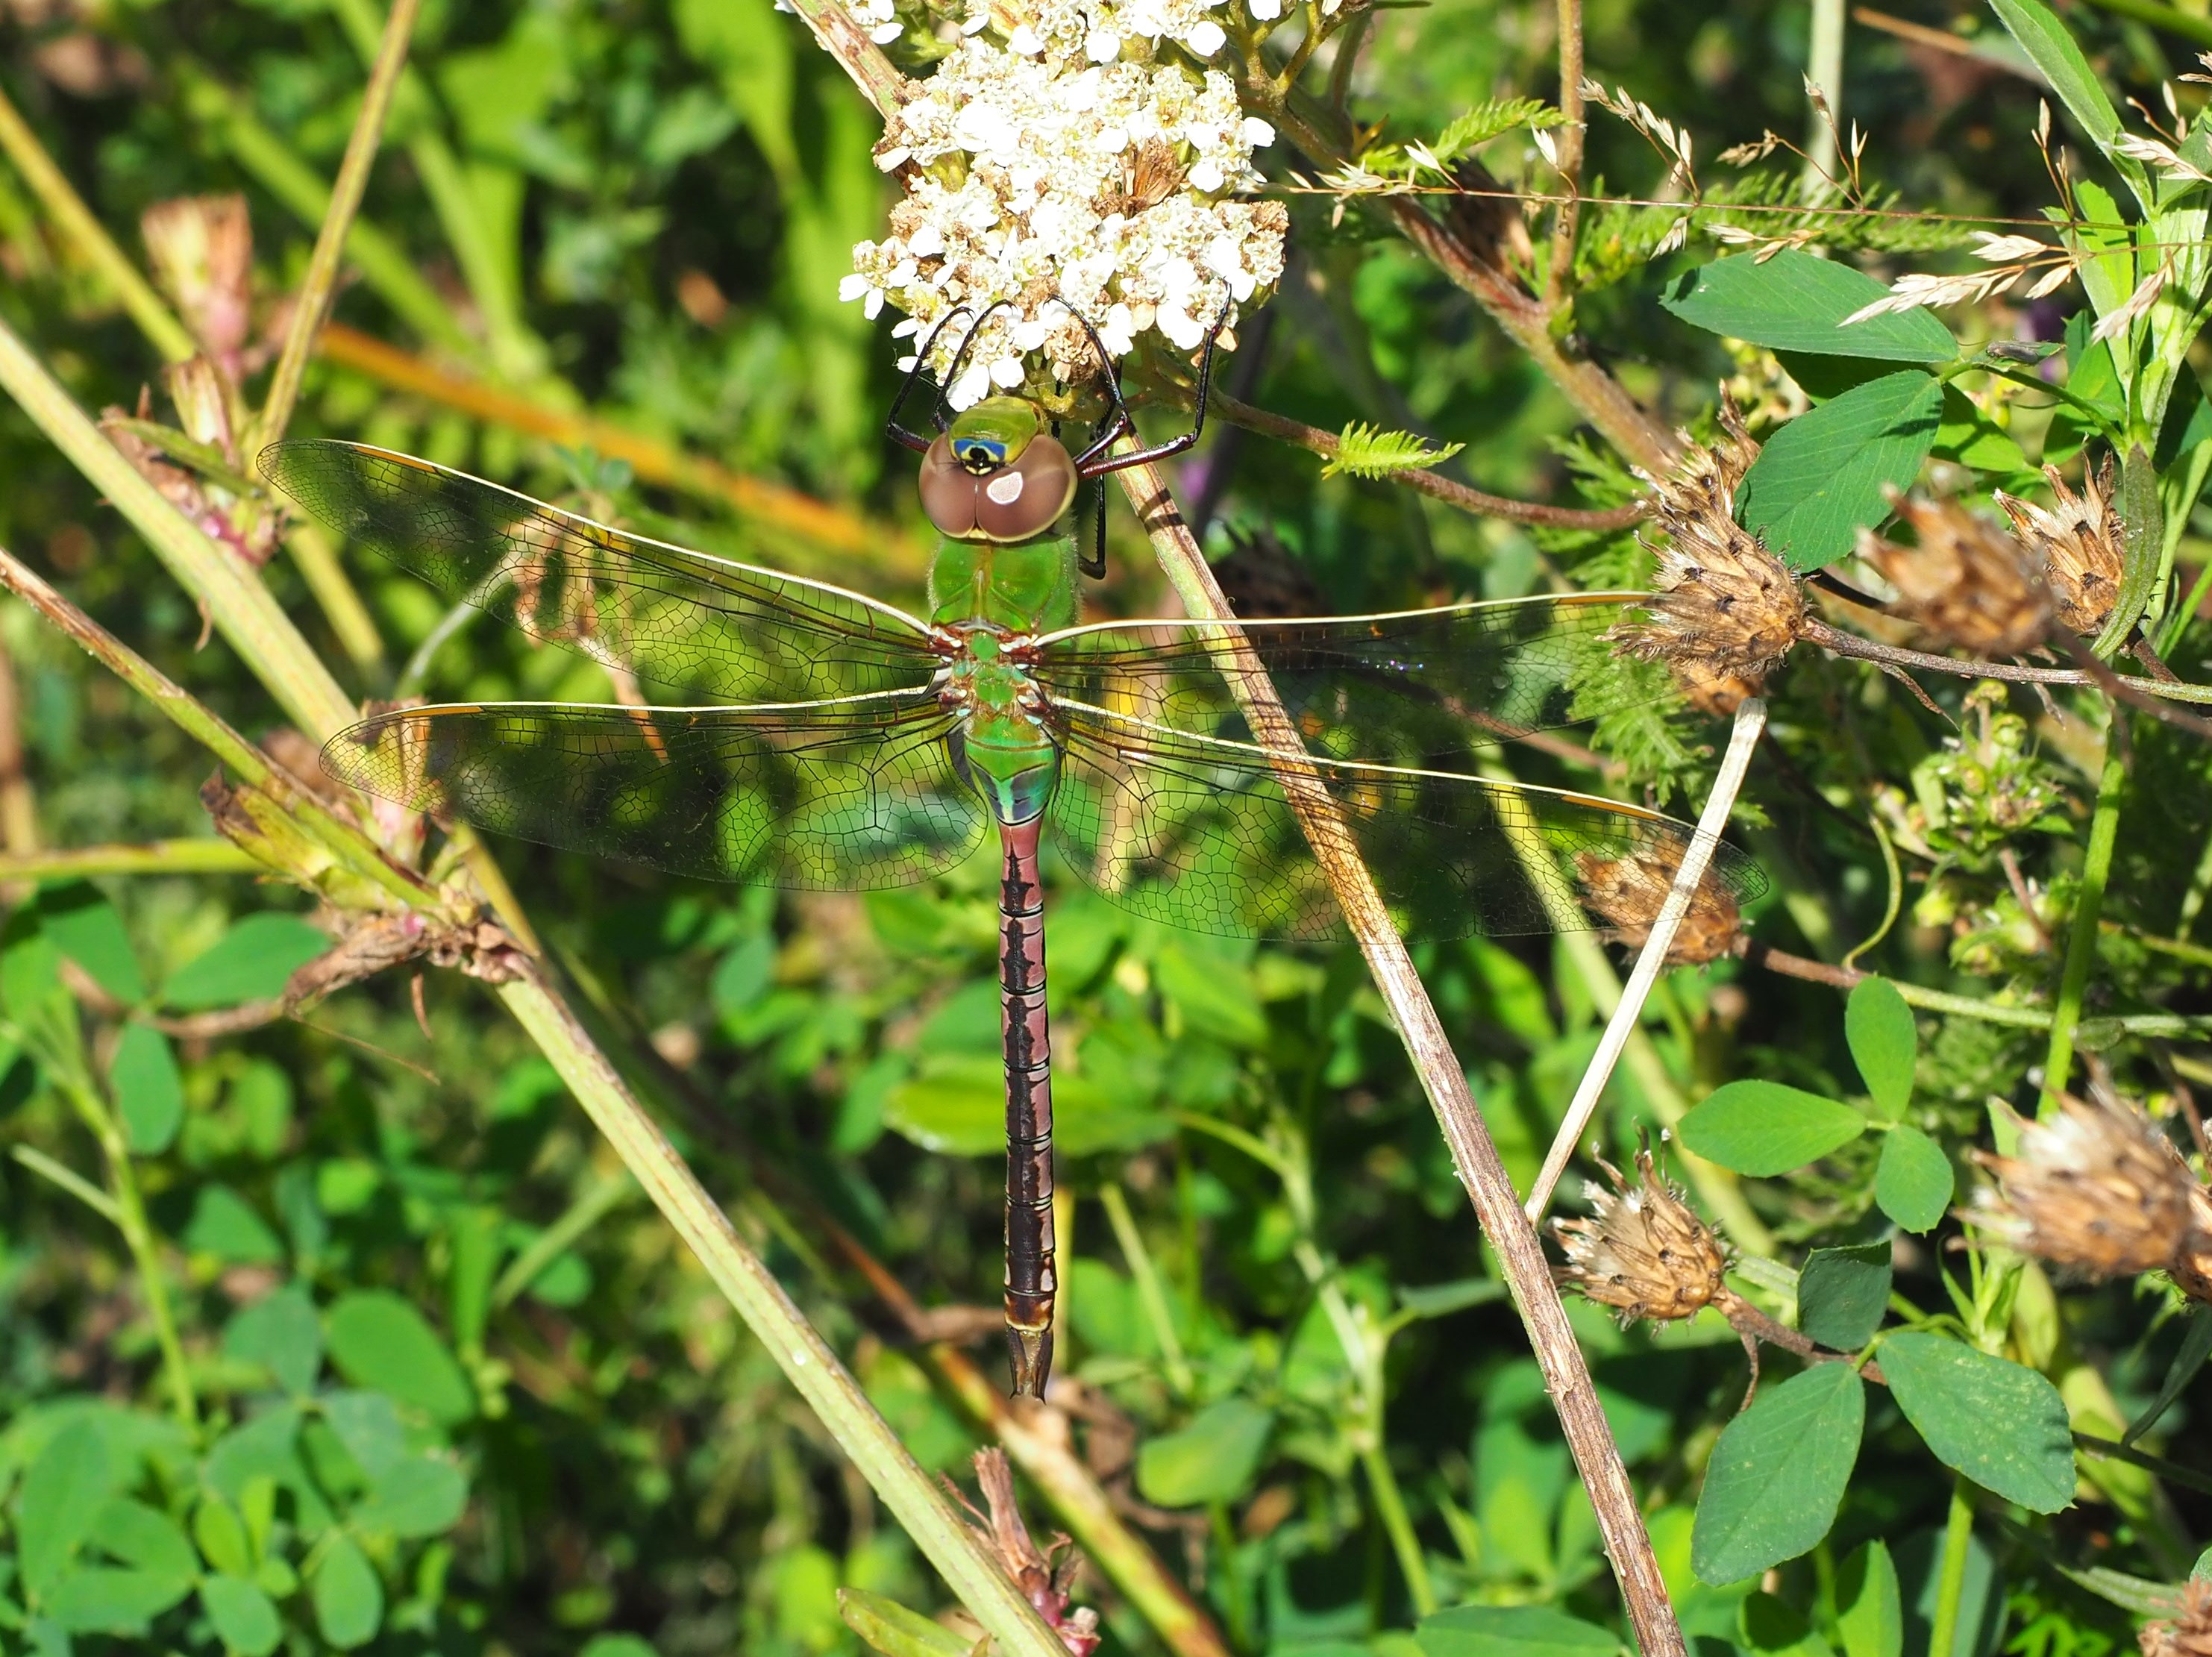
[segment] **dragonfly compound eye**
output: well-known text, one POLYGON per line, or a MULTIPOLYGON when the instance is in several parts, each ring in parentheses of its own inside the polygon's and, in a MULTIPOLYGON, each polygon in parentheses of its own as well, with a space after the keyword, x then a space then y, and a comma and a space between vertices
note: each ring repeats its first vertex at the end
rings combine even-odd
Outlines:
POLYGON ((1042 434, 1030 439, 1012 460, 979 475, 956 455, 953 439, 940 435, 932 443, 920 470, 919 488, 925 511, 939 531, 951 538, 1010 543, 1025 541, 1044 533, 1066 512, 1079 483, 1072 457, 1057 440, 1042 434))

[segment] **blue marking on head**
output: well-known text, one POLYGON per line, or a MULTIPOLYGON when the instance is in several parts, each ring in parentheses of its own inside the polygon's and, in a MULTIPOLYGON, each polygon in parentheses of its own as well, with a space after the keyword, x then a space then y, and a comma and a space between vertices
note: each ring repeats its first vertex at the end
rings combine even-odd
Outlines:
POLYGON ((951 440, 954 458, 964 466, 972 467, 986 466, 994 468, 1004 465, 1008 458, 1009 445, 1003 440, 977 436, 957 435, 951 440))

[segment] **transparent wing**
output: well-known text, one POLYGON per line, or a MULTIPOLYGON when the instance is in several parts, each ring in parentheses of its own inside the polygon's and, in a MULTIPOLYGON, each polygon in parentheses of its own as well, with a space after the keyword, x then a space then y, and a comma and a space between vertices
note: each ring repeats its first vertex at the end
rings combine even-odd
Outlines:
POLYGON ((1340 759, 1417 766, 1466 749, 1574 722, 1572 677, 1607 648, 1601 635, 1641 601, 1641 594, 1601 593, 1546 597, 1373 616, 1247 622, 1240 624, 1250 653, 1239 656, 1219 622, 1179 621, 1113 623, 1069 629, 1038 640, 1036 677, 1054 695, 1146 719, 1194 736, 1255 742, 1232 691, 1231 680, 1255 663, 1273 683, 1310 751, 1340 759))
POLYGON ((448 599, 477 606, 537 640, 558 643, 676 693, 727 702, 796 701, 921 685, 940 665, 923 623, 898 610, 846 590, 625 534, 479 479, 388 451, 331 440, 299 440, 274 445, 260 459, 265 476, 326 525, 430 584, 448 599))
MULTIPOLYGON (((1223 933, 1307 940, 1340 935, 1344 926, 1331 889, 1266 752, 1129 719, 1103 709, 1064 706, 1054 710, 1065 750, 1061 786, 1052 808, 1056 839, 1065 858, 1102 895, 1139 913, 1172 925, 1223 933)), ((1662 874, 1662 893, 1694 831, 1686 822, 1593 797, 1451 774, 1313 758, 1309 767, 1405 935, 1413 939, 1548 932, 1616 924, 1619 915, 1590 913, 1591 895, 1646 883, 1622 880, 1622 861, 1662 874)), ((1725 845, 1717 848, 1705 895, 1735 905, 1765 889, 1757 866, 1725 845)))
POLYGON ((951 721, 932 698, 906 695, 777 707, 680 709, 548 704, 436 706, 387 713, 338 734, 322 750, 325 770, 362 791, 497 833, 704 878, 817 889, 850 889, 912 883, 957 864, 975 848, 985 824, 981 806, 952 774, 943 740, 951 721))

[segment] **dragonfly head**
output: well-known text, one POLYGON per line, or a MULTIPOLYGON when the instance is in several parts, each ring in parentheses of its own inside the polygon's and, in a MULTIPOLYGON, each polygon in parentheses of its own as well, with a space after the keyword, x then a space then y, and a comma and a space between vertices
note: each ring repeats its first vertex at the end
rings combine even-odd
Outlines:
POLYGON ((1038 405, 1019 398, 995 397, 984 399, 960 414, 928 448, 921 468, 921 493, 926 512, 939 531, 952 538, 1011 543, 1030 540, 1050 529, 1072 503, 1078 479, 1072 458, 1048 430, 1038 405))

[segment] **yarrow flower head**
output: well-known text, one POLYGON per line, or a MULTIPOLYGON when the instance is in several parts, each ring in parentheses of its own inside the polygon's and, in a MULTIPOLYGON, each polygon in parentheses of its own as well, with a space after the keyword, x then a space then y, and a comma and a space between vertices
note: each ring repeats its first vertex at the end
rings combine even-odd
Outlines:
POLYGON ((956 408, 992 393, 1086 379, 1100 368, 1084 325, 1089 323, 1109 359, 1127 355, 1150 331, 1179 352, 1194 351, 1218 328, 1231 347, 1239 308, 1279 282, 1288 215, 1280 203, 1237 199, 1261 180, 1250 155, 1275 137, 1268 124, 1243 115, 1225 75, 1119 58, 1074 66, 1048 51, 1035 23, 1012 29, 1013 50, 974 37, 959 45, 916 95, 893 113, 875 155, 879 168, 901 174, 908 190, 883 240, 859 244, 840 295, 875 316, 887 301, 907 314, 893 332, 923 342, 947 314, 965 307, 971 319, 938 334, 927 367, 941 378, 950 371, 974 319, 1003 301, 981 324, 946 395, 956 408))

